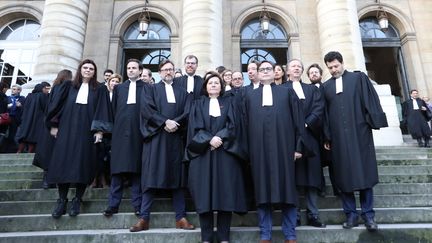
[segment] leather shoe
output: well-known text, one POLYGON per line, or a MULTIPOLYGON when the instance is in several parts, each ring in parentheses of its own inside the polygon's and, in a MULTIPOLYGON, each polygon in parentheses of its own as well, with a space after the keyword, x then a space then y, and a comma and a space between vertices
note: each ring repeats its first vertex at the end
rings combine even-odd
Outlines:
POLYGON ((325 228, 326 226, 326 224, 322 223, 318 217, 314 217, 312 218, 308 218, 308 220, 307 225, 320 228, 325 228))
POLYGON ((296 223, 296 227, 301 226, 301 219, 299 218, 297 218, 296 223))
POLYGON ((260 240, 260 243, 271 243, 271 240, 260 240))
POLYGON ((376 222, 375 223, 374 219, 369 219, 365 221, 365 225, 366 229, 370 232, 374 232, 378 230, 378 226, 376 222))
POLYGON ((68 199, 59 199, 58 198, 56 207, 52 213, 52 217, 56 219, 60 218, 62 215, 66 214, 66 211, 68 199))
POLYGON ((143 219, 139 219, 139 220, 136 224, 129 228, 130 233, 131 232, 135 232, 144 231, 149 229, 149 222, 143 219))
POLYGON ((80 209, 81 199, 76 197, 74 197, 71 202, 72 203, 71 208, 69 212, 69 216, 74 217, 80 214, 80 209))
POLYGON ((354 217, 356 216, 352 217, 348 217, 346 222, 344 222, 342 226, 343 226, 344 229, 350 229, 354 227, 357 227, 358 225, 358 217, 354 217))
POLYGON ((110 207, 106 207, 108 208, 104 210, 103 213, 104 216, 109 217, 113 215, 118 213, 118 208, 110 207))
POLYGON ((191 230, 195 229, 195 226, 189 223, 187 219, 184 217, 180 219, 181 220, 176 221, 176 228, 178 229, 191 230))
POLYGON ((285 240, 284 243, 297 243, 297 241, 295 240, 285 240))

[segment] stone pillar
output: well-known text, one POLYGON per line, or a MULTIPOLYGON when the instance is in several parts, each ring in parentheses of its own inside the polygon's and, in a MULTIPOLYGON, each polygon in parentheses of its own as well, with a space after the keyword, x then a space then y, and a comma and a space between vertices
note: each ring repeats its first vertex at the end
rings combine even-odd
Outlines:
POLYGON ((366 71, 364 56, 359 27, 359 23, 357 15, 357 10, 356 1, 352 0, 316 0, 317 18, 318 26, 322 57, 329 51, 338 51, 343 55, 344 59, 345 67, 352 70, 357 70, 366 71))
POLYGON ((42 81, 47 81, 52 82, 60 70, 65 69, 71 69, 74 73, 82 58, 83 52, 83 48, 86 32, 86 28, 89 5, 89 0, 45 0, 44 12, 41 27, 41 34, 39 51, 32 81, 25 85, 24 88, 31 88, 36 84, 42 81))
POLYGON ((222 20, 223 16, 222 11, 222 0, 183 0, 183 13, 182 32, 181 36, 182 42, 181 44, 182 48, 182 64, 184 56, 191 54, 196 55, 199 60, 199 64, 197 72, 200 74, 204 73, 207 69, 213 69, 218 66, 223 64, 223 25, 222 20))
MULTIPOLYGON (((366 72, 364 56, 357 13, 356 1, 352 0, 316 0, 317 6, 317 18, 322 57, 329 51, 338 51, 343 55, 344 61, 344 67, 349 70, 359 70, 366 72)), ((399 120, 397 111, 395 98, 391 94, 389 85, 374 85, 375 88, 380 98, 380 102, 387 117, 389 127, 373 131, 374 142, 376 146, 390 146, 401 145, 403 142, 402 134, 399 125, 399 120)))

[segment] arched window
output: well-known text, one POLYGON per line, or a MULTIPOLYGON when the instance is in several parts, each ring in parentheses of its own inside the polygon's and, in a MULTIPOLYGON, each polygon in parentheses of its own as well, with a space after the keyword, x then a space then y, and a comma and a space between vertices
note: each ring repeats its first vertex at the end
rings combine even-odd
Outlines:
POLYGON ((273 20, 270 21, 269 29, 269 33, 264 34, 261 29, 260 24, 258 19, 253 19, 241 28, 241 39, 240 43, 241 51, 241 57, 242 71, 244 74, 246 85, 250 82, 247 76, 247 65, 253 60, 261 61, 266 60, 280 64, 285 65, 287 61, 288 44, 286 31, 284 29, 277 21, 273 20))
POLYGON ((31 77, 33 73, 34 64, 36 63, 37 49, 38 42, 40 35, 40 24, 33 20, 27 19, 22 19, 11 23, 1 29, 0 34, 0 74, 1 82, 5 82, 10 85, 17 84, 24 84, 31 80, 31 77))
MULTIPOLYGON (((125 62, 131 58, 135 58, 141 60, 144 67, 150 69, 156 81, 159 81, 158 66, 161 60, 170 58, 171 54, 170 48, 171 46, 170 42, 171 32, 169 26, 157 19, 152 19, 149 26, 148 31, 143 37, 139 32, 139 25, 138 21, 135 22, 128 27, 123 36, 124 44, 125 62)), ((127 74, 124 70, 124 75, 127 74)), ((125 79, 127 79, 126 75, 125 79)))
POLYGON ((361 20, 359 24, 360 26, 361 37, 365 39, 376 38, 386 38, 390 39, 395 38, 399 39, 399 34, 398 34, 396 29, 390 24, 388 30, 384 32, 381 29, 376 18, 367 18, 362 20, 361 20))

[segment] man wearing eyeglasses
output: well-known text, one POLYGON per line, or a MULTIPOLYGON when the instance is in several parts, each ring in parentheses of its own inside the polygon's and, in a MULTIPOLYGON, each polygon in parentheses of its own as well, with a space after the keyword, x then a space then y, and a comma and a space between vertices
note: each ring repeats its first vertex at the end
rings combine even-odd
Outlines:
POLYGON ((250 159, 258 216, 260 232, 260 243, 266 243, 271 242, 272 234, 272 207, 279 204, 282 211, 282 230, 286 243, 296 243, 296 215, 297 195, 295 179, 295 160, 302 157, 302 150, 300 142, 304 132, 304 118, 300 104, 294 92, 290 88, 274 85, 274 64, 264 60, 258 67, 258 77, 261 83, 259 88, 248 91, 245 98, 245 109, 250 159))
POLYGON ((198 66, 198 58, 194 55, 189 55, 185 57, 184 62, 184 66, 186 74, 180 77, 174 79, 174 85, 177 85, 186 89, 188 93, 193 93, 194 99, 198 99, 201 95, 201 90, 203 82, 204 82, 202 78, 198 75, 196 75, 196 71, 198 66))
POLYGON ((141 188, 143 193, 139 221, 129 229, 133 232, 149 230, 150 215, 150 211, 154 196, 155 191, 163 189, 172 191, 173 199, 173 205, 175 212, 176 228, 188 230, 196 228, 186 220, 184 189, 184 184, 187 180, 183 174, 186 170, 182 161, 184 148, 183 141, 183 137, 185 134, 191 96, 181 87, 173 85, 174 70, 174 64, 169 60, 164 60, 159 66, 159 74, 161 78, 161 82, 153 85, 146 85, 143 89, 141 102, 140 121, 140 128, 144 142, 143 146, 141 188))

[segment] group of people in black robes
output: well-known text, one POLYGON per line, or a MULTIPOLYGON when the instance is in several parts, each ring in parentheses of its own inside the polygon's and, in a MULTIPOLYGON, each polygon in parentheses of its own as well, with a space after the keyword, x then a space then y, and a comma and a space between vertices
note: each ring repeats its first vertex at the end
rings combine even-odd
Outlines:
POLYGON ((110 168, 112 177, 107 208, 102 213, 109 218, 118 212, 125 180, 130 182, 132 190, 132 206, 139 219, 129 230, 135 232, 149 229, 151 206, 157 193, 172 193, 176 228, 189 230, 196 228, 187 220, 185 201, 186 187, 189 191, 199 216, 202 242, 212 242, 216 237, 219 242, 229 242, 232 213, 244 214, 253 207, 257 210, 260 232, 260 242, 270 242, 272 233, 272 211, 279 208, 282 212, 282 229, 286 243, 296 242, 295 228, 298 224, 299 187, 304 189, 307 202, 308 225, 326 227, 319 219, 315 196, 324 186, 321 165, 323 150, 331 151, 332 181, 340 194, 347 219, 342 226, 347 229, 358 226, 358 215, 353 191, 360 191, 361 215, 369 231, 378 229, 374 219, 372 187, 378 182, 377 166, 371 130, 387 126, 387 121, 374 88, 366 75, 360 72, 349 72, 344 69, 342 54, 332 51, 323 58, 332 76, 325 84, 314 78, 313 66, 308 68, 308 75, 313 84, 304 84, 300 78, 304 70, 301 60, 293 59, 287 65, 288 80, 275 83, 275 65, 268 61, 249 63, 248 70, 251 85, 226 91, 225 82, 217 72, 208 72, 203 79, 195 74, 199 59, 191 54, 184 59, 186 75, 174 79, 175 66, 171 61, 165 60, 158 65, 161 82, 154 84, 145 83, 140 78, 143 67, 139 60, 129 59, 126 65, 128 80, 114 87, 110 96, 106 86, 97 82, 97 68, 93 61, 87 59, 81 62, 72 80, 65 77, 53 86, 45 112, 45 134, 40 135, 49 146, 38 146, 34 164, 42 165, 46 173, 47 183, 57 184, 59 196, 52 216, 57 219, 67 212, 69 187, 74 184, 76 191, 69 209, 69 216, 78 216, 85 187, 92 182, 100 166, 97 156, 99 143, 109 134, 112 139, 110 168), (217 233, 212 232, 216 224, 217 233))

